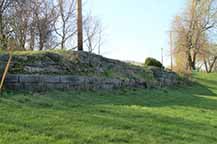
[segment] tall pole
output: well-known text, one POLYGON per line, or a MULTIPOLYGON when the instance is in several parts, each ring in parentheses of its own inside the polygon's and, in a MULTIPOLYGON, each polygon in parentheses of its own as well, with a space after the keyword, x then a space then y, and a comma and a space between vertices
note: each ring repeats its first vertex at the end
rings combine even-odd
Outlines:
POLYGON ((0 85, 0 94, 2 95, 3 90, 3 86, 8 72, 12 59, 12 56, 13 48, 9 48, 8 50, 9 56, 8 62, 7 63, 5 69, 1 78, 0 85))
POLYGON ((161 49, 161 61, 162 65, 164 61, 163 48, 161 48, 161 49))
POLYGON ((170 52, 171 66, 171 70, 173 70, 173 37, 172 39, 173 35, 173 31, 170 31, 170 52))
POLYGON ((77 43, 78 49, 79 51, 83 51, 83 27, 82 12, 82 0, 77 0, 77 5, 76 3, 77 9, 77 43))

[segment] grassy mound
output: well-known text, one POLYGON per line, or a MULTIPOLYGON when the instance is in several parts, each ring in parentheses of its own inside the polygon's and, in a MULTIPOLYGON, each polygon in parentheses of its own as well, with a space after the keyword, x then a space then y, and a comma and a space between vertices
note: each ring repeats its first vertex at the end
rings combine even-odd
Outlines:
POLYGON ((83 92, 79 91, 67 92, 52 92, 41 94, 36 93, 28 94, 10 92, 6 93, 0 99, 0 143, 5 144, 22 144, 26 143, 37 144, 82 144, 86 143, 91 144, 124 144, 128 143, 133 144, 159 144, 163 143, 170 144, 204 144, 206 143, 215 144, 217 140, 217 74, 195 74, 196 82, 192 87, 180 87, 176 89, 152 90, 123 90, 108 92, 99 92, 89 91, 83 92))
MULTIPOLYGON (((148 69, 143 68, 139 66, 134 65, 120 61, 106 58, 98 55, 92 54, 86 52, 68 51, 41 51, 31 52, 25 51, 27 52, 16 52, 13 54, 13 58, 11 66, 8 73, 15 74, 39 74, 62 75, 79 75, 105 77, 115 78, 124 80, 128 79, 143 80, 153 80, 154 78, 152 72, 148 69)), ((7 62, 8 56, 7 54, 0 54, 0 63, 4 64, 0 67, 0 72, 3 71, 4 65, 7 62)))

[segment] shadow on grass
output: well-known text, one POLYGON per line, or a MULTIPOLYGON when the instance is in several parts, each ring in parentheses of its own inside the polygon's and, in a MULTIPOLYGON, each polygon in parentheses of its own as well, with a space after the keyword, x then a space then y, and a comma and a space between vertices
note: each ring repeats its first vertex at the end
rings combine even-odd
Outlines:
POLYGON ((209 124, 205 125, 202 123, 195 121, 174 117, 164 116, 160 114, 154 114, 149 112, 143 111, 132 111, 124 110, 120 112, 116 113, 120 108, 118 105, 117 107, 115 107, 116 111, 112 110, 110 110, 106 112, 101 113, 101 115, 98 113, 96 117, 96 111, 93 110, 88 112, 89 116, 90 119, 79 119, 79 121, 83 124, 93 125, 96 126, 100 124, 101 124, 105 127, 113 127, 117 129, 131 130, 135 130, 138 131, 138 135, 146 135, 147 138, 149 136, 147 135, 152 135, 156 137, 164 137, 169 139, 167 139, 171 144, 171 140, 184 141, 182 140, 189 141, 197 141, 203 143, 201 140, 204 140, 217 141, 217 139, 215 136, 217 127, 210 125, 209 124), (204 132, 205 128, 210 130, 205 133, 204 132), (101 119, 98 121, 90 120, 91 119, 101 119), (138 114, 141 117, 137 117, 138 114), (103 123, 99 123, 99 121, 102 122, 103 123))
MULTIPOLYGON (((29 136, 33 136, 37 135, 37 137, 49 136, 56 140, 60 137, 72 140, 76 139, 80 141, 76 143, 86 143, 87 140, 90 143, 136 143, 141 144, 145 142, 148 143, 152 143, 153 137, 157 143, 181 143, 185 142, 186 144, 191 142, 204 143, 213 143, 217 141, 216 135, 217 133, 216 128, 210 124, 206 124, 199 122, 187 119, 156 114, 149 112, 140 110, 136 111, 130 108, 123 108, 122 106, 116 105, 105 107, 97 107, 97 105, 85 105, 83 106, 77 107, 70 111, 50 111, 34 111, 34 113, 29 112, 29 110, 36 110, 35 108, 31 109, 24 109, 21 111, 23 115, 19 115, 13 119, 9 118, 0 123, 6 126, 14 125, 14 121, 17 121, 17 128, 19 132, 28 132, 29 136), (27 118, 32 119, 34 116, 33 122, 26 121, 27 118), (65 129, 64 133, 60 133, 62 129, 65 129), (68 129, 78 127, 81 129, 68 129), (54 121, 56 125, 52 125, 54 121)), ((31 138, 24 141, 26 142, 31 141, 31 138)))

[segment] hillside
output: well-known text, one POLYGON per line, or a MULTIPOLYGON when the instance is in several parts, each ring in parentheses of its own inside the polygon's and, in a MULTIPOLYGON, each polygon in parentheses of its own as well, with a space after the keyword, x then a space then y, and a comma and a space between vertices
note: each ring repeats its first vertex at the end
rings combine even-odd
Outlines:
POLYGON ((7 144, 22 144, 26 143, 37 144, 82 144, 86 143, 91 144, 100 144, 104 143, 109 144, 142 144, 146 143, 151 144, 203 144, 207 143, 212 144, 216 144, 217 126, 217 74, 195 74, 196 81, 194 85, 190 87, 181 87, 174 89, 150 90, 139 89, 135 90, 116 90, 111 92, 99 91, 88 91, 84 92, 78 91, 69 91, 67 92, 53 91, 46 93, 25 93, 6 92, 0 99, 0 143, 7 144))
MULTIPOLYGON (((100 76, 104 76, 122 78, 140 78, 151 77, 150 71, 146 69, 141 69, 140 67, 132 65, 116 60, 109 59, 98 55, 92 54, 86 52, 72 51, 43 51, 41 52, 18 52, 14 53, 13 57, 13 61, 10 69, 10 73, 14 74, 14 73, 37 74, 56 74, 65 75, 63 74, 70 75, 87 75, 91 76, 95 75, 100 76), (145 76, 141 75, 145 72, 146 74, 145 76)), ((0 61, 4 62, 8 59, 6 54, 0 57, 0 61)))
MULTIPOLYGON (((77 87, 82 89, 87 87, 89 89, 93 88, 96 89, 109 88, 132 87, 143 87, 145 88, 150 87, 169 86, 178 84, 178 76, 174 73, 161 69, 154 67, 149 67, 139 66, 117 60, 109 59, 98 55, 92 54, 86 52, 70 51, 52 52, 47 51, 43 52, 17 52, 13 54, 13 58, 12 62, 10 66, 8 78, 6 81, 6 86, 13 89, 42 89, 47 87, 57 89, 61 87, 66 88, 72 89, 77 87), (38 83, 42 87, 34 87, 34 83, 38 83), (59 86, 56 85, 57 82, 59 86), (32 87, 28 87, 31 85, 32 87)), ((3 70, 8 58, 8 54, 2 54, 0 57, 1 66, 0 67, 0 72, 3 72, 3 70)))

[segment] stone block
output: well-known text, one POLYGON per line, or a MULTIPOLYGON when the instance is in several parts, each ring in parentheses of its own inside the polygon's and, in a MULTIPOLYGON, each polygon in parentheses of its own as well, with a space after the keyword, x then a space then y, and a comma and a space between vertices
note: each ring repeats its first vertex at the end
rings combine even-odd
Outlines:
POLYGON ((79 84, 86 78, 79 76, 60 76, 60 82, 63 83, 72 83, 79 84))
POLYGON ((60 83, 61 81, 60 80, 60 76, 44 75, 42 76, 41 76, 40 80, 41 78, 41 82, 46 83, 55 83, 53 84, 57 83, 60 83))
POLYGON ((7 75, 5 82, 8 83, 18 83, 19 81, 19 75, 7 75))
POLYGON ((41 81, 41 76, 39 75, 18 75, 19 77, 20 82, 23 83, 40 83, 41 81))

